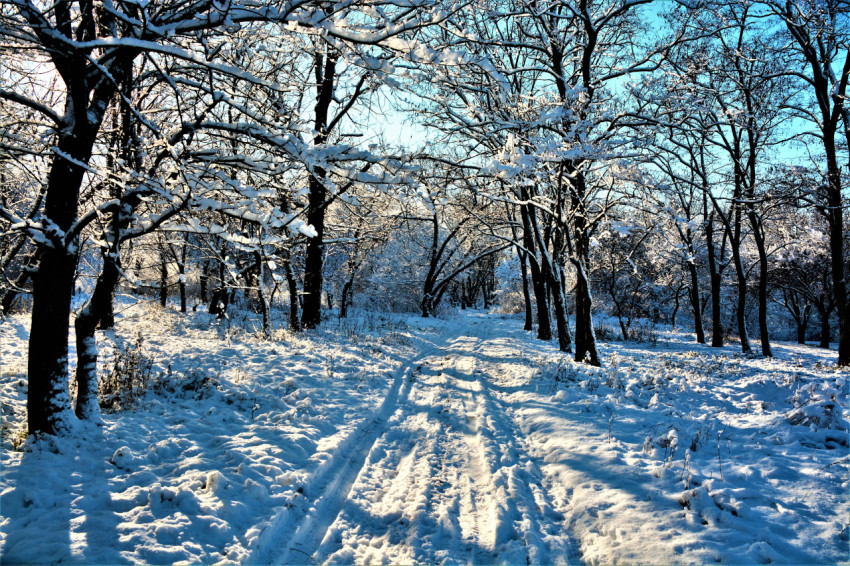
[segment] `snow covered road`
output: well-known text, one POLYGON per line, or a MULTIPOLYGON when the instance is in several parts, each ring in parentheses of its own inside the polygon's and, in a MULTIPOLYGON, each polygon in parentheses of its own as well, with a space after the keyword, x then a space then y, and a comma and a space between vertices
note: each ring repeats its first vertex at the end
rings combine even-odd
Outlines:
MULTIPOLYGON (((307 555, 320 562, 399 563, 471 562, 476 563, 564 563, 577 561, 564 525, 564 516, 553 508, 540 468, 520 443, 521 433, 500 402, 493 380, 507 372, 532 370, 500 360, 504 348, 498 341, 487 341, 485 325, 476 324, 479 335, 457 337, 438 352, 421 357, 406 374, 395 412, 381 426, 381 435, 364 435, 360 450, 369 450, 355 481, 333 481, 330 490, 344 489, 332 495, 322 494, 314 510, 302 523, 290 546, 273 563, 292 563, 307 555), (334 518, 316 519, 333 509, 334 518)), ((357 449, 339 470, 340 478, 350 474, 349 461, 359 459, 357 449)))
MULTIPOLYGON (((153 362, 153 385, 139 401, 104 416, 104 427, 84 427, 71 438, 20 443, 26 386, 24 365, 26 322, 19 318, 0 328, 0 397, 4 430, 0 480, 0 555, 5 563, 207 563, 604 564, 627 563, 830 564, 846 560, 850 546, 850 459, 848 455, 847 374, 834 368, 835 351, 779 343, 775 359, 756 359, 689 343, 690 337, 667 330, 659 344, 607 343, 604 369, 579 364, 523 331, 516 320, 477 312, 437 320, 391 315, 343 321, 315 332, 264 341, 250 334, 223 330, 199 313, 190 318, 167 313, 148 328, 142 354, 153 362)), ((134 321, 117 340, 131 341, 139 323, 134 321)))
MULTIPOLYGON (((555 363, 557 376, 541 376, 540 345, 501 320, 471 317, 464 326, 444 329, 444 343, 411 362, 372 427, 340 460, 339 471, 315 500, 306 500, 307 511, 291 540, 281 539, 282 551, 270 557, 272 563, 482 563, 533 564, 566 563, 706 563, 823 563, 825 554, 847 546, 841 526, 847 517, 847 501, 838 490, 823 496, 836 511, 835 519, 808 524, 787 514, 787 507, 811 513, 806 494, 824 486, 808 479, 812 466, 803 465, 803 473, 794 472, 796 451, 786 453, 792 460, 756 454, 751 462, 729 449, 724 481, 722 461, 709 449, 696 450, 706 444, 715 414, 675 413, 645 396, 687 397, 682 392, 662 391, 659 384, 671 377, 644 379, 639 392, 618 382, 621 369, 593 370, 562 360, 555 363), (761 477, 757 470, 766 465, 781 472, 777 478, 761 477), (691 448, 677 450, 679 430, 691 448), (610 390, 600 383, 600 375, 615 385, 610 390), (653 430, 666 432, 650 444, 653 430), (718 466, 704 477, 700 468, 718 466)), ((652 354, 638 361, 670 375, 652 354)), ((846 482, 846 473, 824 480, 846 482)), ((846 454, 846 448, 823 458, 846 454)), ((745 408, 744 420, 755 419, 745 408)), ((743 392, 757 388, 741 384, 743 392)))

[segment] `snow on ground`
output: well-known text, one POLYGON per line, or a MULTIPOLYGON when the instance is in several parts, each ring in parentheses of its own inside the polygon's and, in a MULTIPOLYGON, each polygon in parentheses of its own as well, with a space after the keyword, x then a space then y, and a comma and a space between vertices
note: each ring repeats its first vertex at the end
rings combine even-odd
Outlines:
POLYGON ((56 563, 352 563, 834 563, 847 560, 850 537, 850 464, 847 427, 848 375, 835 369, 835 352, 777 343, 775 360, 741 357, 732 346, 719 350, 688 343, 688 335, 662 331, 658 344, 605 343, 605 368, 580 366, 520 329, 518 320, 473 312, 438 321, 391 315, 364 315, 296 336, 281 332, 269 343, 256 338, 249 319, 223 324, 200 312, 186 315, 134 305, 121 315, 117 331, 101 338, 104 372, 130 359, 150 375, 147 392, 121 411, 105 413, 103 427, 83 426, 74 438, 24 442, 26 319, 16 316, 0 322, 0 402, 3 429, 0 488, 0 556, 3 562, 56 563))

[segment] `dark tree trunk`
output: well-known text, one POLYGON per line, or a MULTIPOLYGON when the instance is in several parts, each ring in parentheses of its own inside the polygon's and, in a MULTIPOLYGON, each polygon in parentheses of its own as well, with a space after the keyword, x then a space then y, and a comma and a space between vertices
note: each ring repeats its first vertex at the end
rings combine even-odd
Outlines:
POLYGON ((301 318, 301 324, 303 328, 315 328, 321 323, 321 306, 323 278, 322 273, 324 246, 323 242, 324 226, 324 204, 326 197, 326 190, 322 182, 312 176, 309 182, 310 192, 307 218, 307 222, 315 228, 316 234, 307 240, 303 289, 303 304, 301 318))
MULTIPOLYGON (((78 238, 74 238, 70 243, 39 247, 40 262, 38 271, 33 275, 33 306, 28 356, 28 386, 27 409, 29 433, 59 434, 70 430, 73 421, 68 390, 68 333, 77 257, 78 238)), ((84 170, 74 162, 55 156, 47 181, 44 215, 62 231, 68 230, 77 217, 79 196, 84 170)), ((77 103, 82 110, 76 112, 76 126, 70 135, 60 135, 57 145, 62 154, 71 156, 77 163, 88 163, 94 140, 94 133, 77 131, 89 122, 85 112, 87 100, 73 100, 73 91, 69 89, 68 105, 73 109, 77 103)))
POLYGON ((733 251, 735 262, 737 282, 737 291, 736 320, 742 353, 751 353, 751 348, 746 323, 746 314, 745 310, 746 306, 747 288, 746 276, 739 253, 733 251))
MULTIPOLYGON (((827 170, 829 183, 827 188, 829 209, 826 213, 830 231, 830 247, 834 302, 838 312, 839 333, 838 366, 850 366, 850 306, 845 275, 843 201, 841 193, 840 176, 835 147, 834 132, 828 131, 826 135, 827 170)), ((823 337, 821 343, 823 347, 823 337)))
POLYGON ((254 257, 257 264, 257 292, 262 324, 263 335, 266 340, 271 339, 272 334, 271 325, 270 309, 269 302, 266 295, 264 286, 265 270, 265 265, 261 252, 255 252, 254 257))
POLYGON ((710 275, 711 298, 712 308, 712 339, 711 346, 718 348, 723 347, 724 343, 724 336, 722 319, 721 290, 721 274, 716 256, 712 234, 712 231, 707 223, 707 243, 708 259, 710 275))
MULTIPOLYGON (((537 310, 538 330, 537 335, 538 339, 547 341, 551 339, 550 317, 548 308, 547 295, 547 288, 540 265, 535 255, 527 254, 537 310)), ((529 216, 534 211, 528 206, 524 204, 521 208, 521 214, 523 225, 523 240, 524 246, 527 250, 531 250, 535 249, 533 233, 529 216)))
POLYGON ((757 248, 759 260, 759 275, 758 290, 759 312, 759 322, 760 342, 762 350, 762 355, 769 357, 773 356, 769 338, 769 332, 767 316, 768 306, 768 259, 761 225, 755 212, 751 210, 748 214, 757 248))
POLYGON ((807 323, 806 321, 796 321, 797 339, 797 344, 805 345, 806 341, 806 337, 807 323))
POLYGON ((289 296, 289 327, 293 332, 297 332, 301 330, 298 313, 299 307, 299 296, 297 282, 292 267, 290 257, 290 250, 285 250, 283 258, 283 265, 289 296))
POLYGON ((828 349, 830 345, 831 330, 829 320, 829 313, 822 311, 820 317, 821 321, 820 340, 819 347, 828 349))
POLYGON ((343 318, 347 317, 348 308, 350 300, 350 296, 352 291, 353 285, 353 276, 347 280, 343 286, 339 314, 339 318, 343 318))
POLYGON ((586 264, 583 258, 579 257, 572 260, 577 272, 576 297, 576 316, 575 347, 576 351, 575 360, 579 362, 588 362, 596 367, 601 366, 598 354, 592 319, 592 299, 587 276, 586 264))
POLYGON ((160 266, 159 289, 159 302, 162 308, 167 307, 168 289, 167 287, 168 283, 168 273, 166 257, 163 248, 160 251, 160 266))
MULTIPOLYGON (((516 250, 521 269, 522 290, 523 296, 525 317, 523 330, 530 331, 533 329, 533 312, 531 298, 531 294, 529 288, 529 282, 527 262, 527 253, 517 247, 516 250)), ((512 223, 511 229, 515 240, 518 240, 515 227, 512 223)), ((513 220, 511 215, 509 206, 507 204, 509 217, 513 220)))
POLYGON ((555 311, 556 325, 558 333, 559 350, 563 352, 572 352, 571 338, 567 318, 564 298, 560 282, 560 278, 557 273, 553 273, 555 266, 550 266, 548 270, 548 275, 549 285, 552 291, 553 304, 555 311))
POLYGON ((226 312, 230 302, 230 293, 228 288, 224 286, 217 288, 213 293, 210 303, 209 313, 215 315, 219 318, 223 318, 226 316, 226 312))
POLYGON ((688 269, 690 276, 689 297, 694 318, 694 326, 696 335, 696 339, 699 344, 705 344, 705 335, 703 325, 698 273, 696 265, 688 261, 688 269))
POLYGON ((574 254, 571 260, 576 269, 577 281, 576 289, 575 360, 579 362, 586 361, 595 366, 602 366, 597 351, 596 338, 594 332, 592 314, 592 297, 589 278, 589 251, 590 239, 586 216, 583 212, 584 204, 582 200, 587 193, 583 174, 579 171, 569 171, 575 176, 574 185, 574 194, 572 198, 571 209, 577 213, 574 217, 574 254))
POLYGON ((676 317, 678 313, 680 306, 680 296, 679 294, 680 288, 676 290, 674 298, 674 308, 671 315, 671 326, 676 327, 676 317))
POLYGON ((180 311, 182 313, 187 313, 187 298, 186 293, 185 274, 185 270, 183 265, 178 266, 179 270, 179 281, 180 311))
MULTIPOLYGON (((315 235, 307 240, 303 288, 301 325, 305 328, 315 328, 320 324, 323 277, 322 273, 324 248, 323 238, 327 190, 324 183, 327 174, 325 168, 315 167, 311 173, 308 182, 309 193, 307 215, 307 222, 315 229, 315 235)), ((315 131, 314 144, 319 147, 327 141, 329 112, 335 89, 337 54, 330 50, 326 57, 320 54, 316 54, 316 75, 318 80, 315 113, 315 131)))
POLYGON ((220 319, 225 317, 230 300, 230 295, 226 280, 227 275, 225 262, 226 252, 226 242, 221 240, 218 263, 218 279, 219 285, 213 292, 210 302, 209 313, 215 315, 220 319))
POLYGON ((621 334, 623 341, 629 341, 629 336, 628 327, 625 322, 621 314, 619 306, 617 310, 618 322, 621 330, 621 334))
POLYGON ((185 279, 186 275, 186 260, 188 244, 187 241, 188 236, 184 236, 179 255, 177 255, 178 281, 179 294, 180 298, 180 313, 187 313, 187 302, 186 283, 185 279))
POLYGON ((199 279, 200 284, 200 288, 201 302, 206 304, 207 298, 209 275, 209 263, 205 260, 202 265, 202 272, 199 279))

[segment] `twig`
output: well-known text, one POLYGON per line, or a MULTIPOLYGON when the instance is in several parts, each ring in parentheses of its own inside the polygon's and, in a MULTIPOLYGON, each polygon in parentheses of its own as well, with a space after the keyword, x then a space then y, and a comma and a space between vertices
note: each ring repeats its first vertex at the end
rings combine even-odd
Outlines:
POLYGON ((839 459, 827 465, 820 468, 822 470, 824 470, 834 465, 849 461, 847 460, 850 460, 850 456, 846 456, 844 457, 839 459))

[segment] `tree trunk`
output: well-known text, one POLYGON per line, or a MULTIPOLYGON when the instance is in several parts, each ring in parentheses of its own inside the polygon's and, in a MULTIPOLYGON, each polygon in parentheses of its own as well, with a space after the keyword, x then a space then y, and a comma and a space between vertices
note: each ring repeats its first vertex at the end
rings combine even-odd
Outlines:
POLYGON ((297 283, 291 264, 290 255, 290 251, 286 250, 282 260, 289 296, 289 327, 293 332, 297 332, 301 330, 298 313, 299 305, 299 297, 297 283))
POLYGON ((629 337, 628 328, 624 321, 619 308, 617 311, 618 321, 621 331, 621 335, 624 342, 628 341, 629 337))
POLYGON ((763 356, 768 357, 773 356, 769 338, 769 332, 767 316, 768 304, 767 292, 768 280, 768 261, 763 234, 756 214, 752 209, 748 214, 757 248, 759 260, 759 278, 758 289, 759 311, 759 324, 760 342, 763 356))
MULTIPOLYGON (((841 192, 840 175, 835 148, 834 131, 826 131, 825 136, 825 146, 827 157, 828 186, 827 190, 829 207, 827 213, 830 235, 830 246, 834 301, 837 308, 839 328, 838 366, 850 366, 850 309, 845 274, 843 207, 843 201, 841 192)), ((823 347, 823 336, 821 342, 823 347)))
POLYGON ((424 293, 422 300, 420 304, 422 317, 426 318, 430 317, 433 312, 434 306, 434 299, 432 294, 430 290, 424 293))
POLYGON ((671 314, 671 326, 676 327, 676 317, 678 313, 680 306, 680 299, 679 292, 681 287, 676 290, 674 298, 674 308, 671 314))
POLYGON ((552 291, 553 304, 555 311, 556 325, 558 333, 559 350, 563 352, 572 352, 572 347, 563 293, 560 282, 560 278, 558 274, 554 272, 556 266, 549 266, 548 273, 549 285, 552 291))
MULTIPOLYGON (((322 182, 314 176, 310 176, 309 184, 310 191, 307 218, 308 223, 315 229, 316 234, 307 240, 303 288, 303 304, 301 318, 301 324, 303 328, 315 328, 321 323, 321 312, 323 277, 322 276, 324 245, 323 243, 326 190, 322 182)), ((324 176, 324 172, 317 168, 317 174, 324 176)))
POLYGON ((205 260, 202 266, 202 272, 199 279, 200 281, 200 287, 201 303, 207 303, 207 296, 209 276, 209 263, 205 260))
POLYGON ((694 319, 694 326, 696 335, 696 339, 699 344, 705 344, 705 335, 703 327, 700 292, 699 289, 699 280, 696 266, 688 261, 688 268, 691 282, 689 290, 689 296, 692 308, 694 319))
POLYGON ((104 315, 110 312, 115 289, 119 280, 120 272, 116 257, 111 254, 104 256, 103 268, 98 278, 92 295, 89 301, 76 318, 75 322, 77 353, 77 366, 75 379, 77 387, 77 395, 75 411, 78 418, 97 422, 101 420, 98 398, 97 364, 98 356, 95 331, 104 315))
POLYGON ((160 267, 159 290, 159 303, 164 309, 167 305, 168 291, 167 287, 168 281, 168 272, 166 259, 163 247, 160 250, 160 267))
MULTIPOLYGON (((59 434, 70 431, 75 420, 71 409, 68 388, 68 347, 69 321, 76 269, 78 237, 63 245, 41 246, 39 267, 33 276, 33 306, 28 355, 28 382, 27 413, 29 433, 59 434)), ((47 181, 44 211, 44 217, 63 231, 68 230, 77 217, 79 192, 83 177, 83 168, 71 161, 55 156, 47 181)), ((69 155, 78 163, 88 163, 95 136, 87 137, 75 131, 69 135, 60 135, 57 144, 60 154, 69 155)), ((66 103, 73 108, 74 101, 85 109, 85 102, 81 100, 72 101, 66 103)), ((76 119, 88 123, 84 110, 76 119)))
POLYGON ((178 284, 180 299, 180 313, 187 313, 186 279, 185 281, 186 270, 187 242, 188 236, 184 236, 183 242, 182 242, 179 256, 177 256, 178 278, 178 284))
POLYGON ((347 317, 347 314, 350 298, 349 298, 352 290, 353 284, 353 276, 347 280, 344 285, 342 291, 341 301, 340 305, 339 318, 343 318, 347 317))
POLYGON ((708 259, 708 263, 710 274, 710 285, 712 309, 712 341, 711 346, 717 348, 723 347, 724 343, 724 336, 722 320, 721 297, 721 269, 716 254, 713 237, 714 233, 713 220, 713 213, 709 215, 708 210, 707 199, 704 188, 703 199, 703 211, 706 219, 705 226, 708 259))
POLYGON ((28 395, 27 399, 28 433, 58 434, 69 431, 73 421, 68 390, 68 326, 75 268, 75 255, 64 250, 44 247, 42 253, 42 263, 50 267, 43 267, 33 276, 33 306, 28 357, 28 395))
POLYGON ((529 282, 527 262, 527 253, 517 251, 520 260, 522 283, 522 289, 523 295, 525 316, 523 329, 530 332, 533 328, 533 314, 531 296, 529 288, 529 282))
POLYGON ((821 325, 820 338, 820 342, 819 347, 828 349, 830 346, 830 340, 831 330, 829 320, 829 312, 824 310, 820 312, 821 325))
MULTIPOLYGON (((301 325, 305 328, 314 328, 320 325, 323 276, 324 230, 325 211, 327 192, 324 182, 327 174, 323 167, 314 167, 308 181, 309 194, 308 198, 307 221, 315 230, 315 235, 307 240, 303 288, 301 325)), ((321 54, 316 54, 316 75, 320 81, 317 85, 315 112, 315 130, 314 143, 317 147, 322 145, 327 141, 329 112, 334 93, 336 76, 335 72, 338 55, 330 49, 326 57, 321 54)))
MULTIPOLYGON (((541 269, 536 257, 530 254, 527 254, 537 309, 538 329, 537 335, 538 339, 547 341, 551 339, 550 317, 548 308, 547 295, 547 290, 541 269)), ((523 237, 524 245, 527 250, 533 250, 535 247, 529 215, 534 211, 524 204, 521 208, 521 214, 523 225, 523 237)))
POLYGON ((270 314, 270 308, 264 287, 264 278, 265 272, 264 267, 264 261, 261 252, 255 252, 254 255, 258 270, 257 281, 257 292, 258 296, 262 322, 262 328, 264 339, 269 340, 272 336, 270 314))
POLYGON ((739 256, 736 261, 738 296, 736 308, 736 318, 742 353, 747 353, 751 352, 751 348, 748 335, 746 323, 746 315, 745 311, 747 291, 746 282, 746 276, 739 256))
POLYGON ((805 346, 806 340, 806 335, 807 323, 801 320, 796 321, 797 337, 797 343, 805 346))
POLYGON ((576 295, 576 316, 575 347, 576 351, 575 360, 579 362, 588 362, 594 366, 602 366, 598 355, 592 319, 592 300, 586 268, 583 258, 579 257, 572 260, 575 267, 577 276, 576 295))

